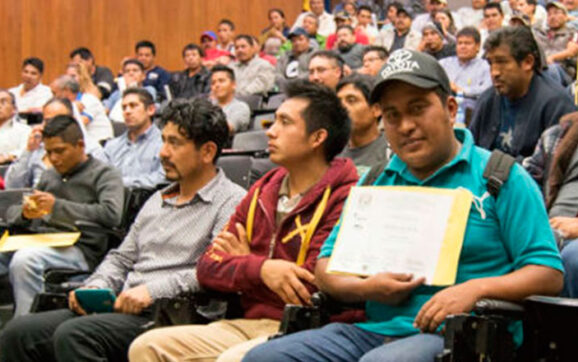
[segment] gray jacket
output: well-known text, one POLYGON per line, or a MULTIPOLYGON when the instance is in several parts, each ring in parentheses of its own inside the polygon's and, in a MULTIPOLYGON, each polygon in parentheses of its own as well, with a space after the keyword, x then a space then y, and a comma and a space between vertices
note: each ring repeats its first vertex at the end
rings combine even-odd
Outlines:
MULTIPOLYGON (((124 191, 122 179, 119 171, 106 164, 89 156, 88 160, 75 167, 72 171, 65 175, 61 175, 54 169, 46 170, 42 175, 36 189, 53 194, 56 199, 51 214, 47 215, 41 219, 31 220, 22 217, 22 205, 15 205, 10 207, 7 212, 7 220, 13 225, 62 231, 69 231, 74 230, 74 222, 78 220, 85 220, 97 223, 108 229, 118 225, 121 219, 124 200, 124 191)), ((108 248, 106 237, 88 234, 83 234, 80 240, 75 244, 83 253, 88 264, 92 268, 98 263, 108 248)))

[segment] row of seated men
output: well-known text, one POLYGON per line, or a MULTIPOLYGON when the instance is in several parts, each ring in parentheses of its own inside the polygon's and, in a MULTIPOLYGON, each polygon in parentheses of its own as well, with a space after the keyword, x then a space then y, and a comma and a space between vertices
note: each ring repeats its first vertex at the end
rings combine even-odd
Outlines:
MULTIPOLYGON (((237 81, 236 95, 263 94, 276 88, 281 89, 288 80, 308 77, 308 63, 314 52, 325 47, 315 46, 314 40, 319 38, 314 25, 312 30, 306 20, 311 19, 318 23, 329 19, 323 9, 319 9, 320 0, 314 0, 311 5, 312 13, 301 14, 291 29, 285 25, 283 11, 273 8, 269 13, 271 24, 263 33, 269 37, 281 37, 284 43, 280 50, 269 55, 273 60, 263 55, 257 37, 242 34, 235 37, 235 25, 225 18, 218 25, 218 35, 211 31, 204 32, 200 37, 201 46, 190 44, 184 47, 182 53, 185 69, 171 74, 155 63, 156 47, 151 41, 140 41, 135 46, 134 58, 124 60, 116 83, 109 68, 96 65, 94 57, 88 48, 77 48, 70 53, 71 63, 65 72, 79 83, 68 93, 92 138, 99 140, 111 138, 112 129, 106 117, 122 123, 123 117, 119 100, 124 87, 143 86, 150 91, 157 102, 167 97, 186 98, 210 93, 210 69, 216 64, 228 64, 235 73, 237 81), (213 51, 228 52, 228 56, 220 54, 216 59, 213 51), (283 21, 279 24, 273 14, 277 14, 283 21), (102 107, 97 101, 97 97, 103 101, 102 107), (275 69, 266 59, 277 65, 275 69), (280 27, 281 31, 271 31, 280 27)), ((519 16, 508 17, 510 10, 517 8, 519 4, 473 2, 471 8, 463 8, 458 11, 465 27, 444 25, 443 21, 434 22, 442 11, 447 11, 447 1, 427 1, 427 12, 413 18, 413 10, 395 2, 388 7, 388 19, 374 42, 359 41, 359 31, 371 32, 373 25, 361 19, 372 19, 366 13, 372 10, 362 6, 357 11, 357 22, 353 28, 353 20, 342 16, 330 17, 335 33, 329 35, 335 45, 326 47, 339 55, 345 62, 345 72, 357 71, 361 73, 375 75, 389 53, 400 48, 421 50, 441 60, 452 81, 452 89, 472 97, 478 97, 491 83, 487 64, 481 58, 480 45, 490 34, 510 22, 530 27, 534 23, 519 16), (365 44, 380 46, 363 49, 365 44)), ((553 2, 546 5, 548 30, 545 34, 533 30, 543 56, 543 66, 549 65, 548 73, 564 84, 568 84, 575 73, 575 57, 578 50, 571 24, 572 16, 565 4, 553 2)), ((37 110, 51 97, 51 90, 40 83, 44 66, 39 58, 30 58, 23 65, 23 83, 11 90, 15 95, 19 111, 25 113, 37 110)), ((235 101, 234 107, 241 116, 231 122, 237 131, 247 129, 248 109, 235 101)), ((53 94, 61 92, 67 80, 61 79, 51 85, 53 94)), ((213 93, 211 97, 223 107, 234 108, 230 100, 217 100, 213 93)))
MULTIPOLYGON (((477 300, 488 297, 519 301, 532 294, 558 295, 563 289, 567 295, 572 288, 569 279, 576 271, 569 267, 564 281, 564 265, 550 223, 569 239, 575 235, 561 223, 550 220, 538 185, 519 163, 514 165, 498 196, 489 196, 483 173, 491 153, 478 146, 479 136, 467 129, 453 127, 458 107, 446 72, 432 56, 402 48, 393 53, 367 94, 347 77, 336 89, 306 81, 289 82, 286 90, 287 98, 277 110, 274 123, 268 130, 270 159, 279 166, 257 181, 247 194, 232 184, 214 164, 229 133, 223 112, 203 99, 170 102, 163 113, 161 160, 167 179, 175 182, 149 199, 122 245, 108 254, 82 288, 111 288, 116 292, 115 313, 86 315, 72 290, 69 296, 69 309, 15 317, 0 335, 0 359, 9 361, 60 360, 241 360, 250 361, 295 360, 430 361, 443 350, 442 323, 448 315, 470 311, 477 300), (467 189, 474 195, 458 265, 456 284, 445 288, 425 285, 423 276, 383 272, 367 278, 329 274, 325 271, 341 226, 337 223, 347 195, 359 176, 351 159, 337 157, 352 137, 349 132, 355 127, 355 97, 340 92, 353 88, 360 96, 357 100, 381 115, 385 136, 393 152, 390 163, 378 165, 378 176, 373 184, 467 189), (198 325, 163 328, 141 334, 152 303, 162 297, 171 297, 202 288, 241 294, 243 318, 198 325), (284 304, 310 304, 312 292, 320 289, 345 302, 367 301, 364 321, 349 320, 267 342, 267 338, 277 331, 284 304)), ((81 152, 85 148, 79 124, 67 115, 48 120, 43 133, 45 149, 55 168, 43 172, 40 183, 56 182, 64 189, 91 162, 122 184, 118 173, 81 152), (64 167, 63 155, 74 155, 69 165, 73 171, 64 167)), ((525 74, 532 81, 543 78, 540 68, 533 67, 540 57, 531 33, 521 28, 499 30, 485 43, 493 72, 507 67, 513 83, 525 74), (525 38, 529 47, 526 53, 510 51, 525 38), (506 50, 494 58, 496 50, 506 50)), ((15 206, 10 212, 19 221, 60 221, 64 210, 80 206, 40 193, 36 205, 15 206)), ((572 180, 565 180, 565 162, 552 168, 536 162, 544 177, 557 180, 557 203, 572 180)), ((551 164, 574 153, 575 139, 561 150, 549 138, 543 142, 544 162, 551 164)), ((86 253, 87 241, 81 240, 76 248, 52 250, 46 254, 86 253)), ((565 123, 556 134, 564 134, 560 145, 577 133, 565 123)), ((495 83, 496 98, 507 94, 504 81, 495 83)))

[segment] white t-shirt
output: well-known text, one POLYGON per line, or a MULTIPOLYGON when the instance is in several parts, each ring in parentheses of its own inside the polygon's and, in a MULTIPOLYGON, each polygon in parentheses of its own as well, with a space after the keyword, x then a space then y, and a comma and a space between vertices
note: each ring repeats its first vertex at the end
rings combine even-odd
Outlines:
POLYGON ((38 85, 27 92, 23 93, 22 94, 24 85, 22 84, 9 90, 14 96, 17 104, 18 112, 26 112, 32 108, 37 108, 39 109, 43 107, 45 103, 53 97, 52 92, 49 87, 39 83, 38 85))

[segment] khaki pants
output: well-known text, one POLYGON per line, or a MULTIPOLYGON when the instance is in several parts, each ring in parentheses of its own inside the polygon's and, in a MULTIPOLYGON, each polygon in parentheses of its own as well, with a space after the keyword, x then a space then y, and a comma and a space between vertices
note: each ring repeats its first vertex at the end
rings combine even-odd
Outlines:
POLYGON ((165 362, 172 361, 212 361, 225 362, 240 361, 251 348, 267 341, 268 337, 276 333, 279 327, 280 321, 268 319, 253 320, 249 319, 237 319, 235 320, 223 320, 204 325, 189 325, 155 329, 140 336, 131 344, 129 352, 130 361, 138 362, 161 361, 165 362))

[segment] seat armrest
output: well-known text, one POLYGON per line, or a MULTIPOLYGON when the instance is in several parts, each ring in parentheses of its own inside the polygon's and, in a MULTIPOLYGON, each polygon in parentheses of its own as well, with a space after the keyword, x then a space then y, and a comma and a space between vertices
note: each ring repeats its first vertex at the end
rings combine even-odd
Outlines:
POLYGON ((524 308, 522 303, 511 302, 502 300, 494 299, 480 299, 475 305, 473 310, 475 314, 482 315, 498 315, 514 319, 521 319, 524 313, 524 308))
POLYGON ((67 282, 70 278, 83 275, 88 275, 92 272, 86 270, 82 270, 66 268, 49 268, 44 271, 44 279, 45 283, 49 283, 53 284, 67 282))

